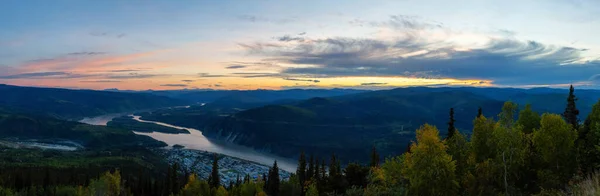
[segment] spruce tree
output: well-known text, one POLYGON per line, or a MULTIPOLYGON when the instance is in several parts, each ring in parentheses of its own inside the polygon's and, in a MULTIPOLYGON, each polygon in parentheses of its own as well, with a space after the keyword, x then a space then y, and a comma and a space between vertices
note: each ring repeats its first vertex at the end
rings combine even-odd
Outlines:
POLYGON ((175 194, 178 192, 179 188, 179 181, 178 174, 179 166, 177 162, 175 162, 172 167, 172 171, 171 176, 172 185, 170 188, 170 193, 175 194))
POLYGON ((570 88, 569 93, 567 100, 567 105, 563 114, 563 116, 566 120, 566 122, 572 126, 575 130, 579 130, 579 121, 578 117, 579 111, 576 107, 576 103, 575 103, 578 99, 575 97, 574 92, 574 88, 571 84, 570 88))
POLYGON ((482 109, 480 106, 478 109, 478 113, 477 118, 481 117, 483 114, 482 113, 482 109))
POLYGON ((209 179, 209 183, 211 188, 218 188, 220 185, 220 180, 218 164, 218 158, 217 154, 214 154, 213 159, 211 175, 209 179))
POLYGON ((372 148, 371 156, 370 167, 379 167, 380 157, 374 145, 372 148))
POLYGON ((455 134, 456 130, 455 126, 454 125, 455 121, 454 116, 454 112, 453 108, 450 108, 449 117, 449 122, 447 123, 448 125, 448 130, 446 139, 448 139, 452 137, 455 134))
POLYGON ((311 153, 308 165, 306 180, 310 181, 314 176, 315 171, 314 173, 315 166, 313 153, 312 155, 311 153))
POLYGON ((335 155, 336 154, 332 154, 329 170, 329 178, 328 182, 331 184, 329 185, 333 190, 336 194, 343 193, 344 189, 343 182, 343 176, 341 172, 341 169, 340 162, 335 155))
POLYGON ((299 184, 301 188, 302 186, 302 190, 301 192, 303 196, 305 192, 303 188, 306 180, 306 160, 304 152, 302 152, 299 158, 298 162, 298 166, 296 174, 297 174, 299 180, 299 184))
POLYGON ((277 196, 279 195, 280 179, 279 175, 279 171, 276 160, 271 168, 270 168, 268 177, 268 181, 267 190, 270 196, 277 196))

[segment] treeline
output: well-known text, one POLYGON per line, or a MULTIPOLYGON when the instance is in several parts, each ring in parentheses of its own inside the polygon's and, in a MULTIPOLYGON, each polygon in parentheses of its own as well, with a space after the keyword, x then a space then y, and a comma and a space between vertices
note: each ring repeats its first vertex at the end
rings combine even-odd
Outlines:
POLYGON ((497 117, 485 117, 480 109, 474 115, 472 134, 468 136, 454 127, 454 109, 449 109, 448 134, 442 138, 437 127, 425 124, 416 131, 416 138, 402 155, 381 160, 376 148, 371 149, 370 164, 351 163, 343 165, 335 155, 325 158, 307 156, 303 153, 299 156, 297 172, 288 179, 280 179, 276 161, 268 173, 261 176, 249 176, 239 177, 228 184, 221 184, 216 155, 213 162, 212 171, 209 180, 198 179, 196 175, 181 170, 176 164, 171 166, 165 176, 154 177, 144 176, 122 178, 119 171, 106 173, 88 182, 76 181, 81 184, 58 183, 42 180, 36 183, 21 185, 2 183, 1 195, 169 195, 244 196, 268 195, 277 196, 316 196, 339 195, 357 196, 400 195, 594 195, 600 188, 600 178, 594 173, 600 166, 600 101, 593 106, 593 110, 581 124, 578 116, 577 99, 571 86, 564 114, 537 113, 528 105, 520 109, 515 103, 506 102, 497 117))

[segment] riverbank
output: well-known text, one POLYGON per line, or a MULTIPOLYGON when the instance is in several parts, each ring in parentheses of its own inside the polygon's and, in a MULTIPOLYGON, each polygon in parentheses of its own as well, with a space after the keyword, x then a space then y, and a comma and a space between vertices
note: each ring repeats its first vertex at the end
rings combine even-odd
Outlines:
MULTIPOLYGON (((180 165, 182 172, 195 173, 202 179, 207 179, 211 173, 214 153, 205 151, 189 149, 178 149, 174 148, 172 149, 161 149, 156 152, 161 155, 171 164, 177 163, 180 165)), ((250 177, 255 179, 268 173, 270 166, 221 154, 217 154, 219 158, 218 163, 221 180, 221 184, 227 185, 231 182, 235 182, 238 177, 242 178, 248 174, 250 177)), ((280 169, 280 179, 287 179, 290 177, 291 173, 280 169)))

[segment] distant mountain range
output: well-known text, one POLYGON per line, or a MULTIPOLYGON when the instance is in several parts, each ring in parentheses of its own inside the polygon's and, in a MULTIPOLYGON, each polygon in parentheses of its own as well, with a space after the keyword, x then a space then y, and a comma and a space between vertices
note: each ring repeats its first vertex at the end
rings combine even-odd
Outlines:
MULTIPOLYGON (((27 135, 45 137, 51 137, 59 133, 40 131, 42 127, 65 127, 59 135, 70 131, 77 133, 83 125, 67 123, 53 118, 74 120, 89 116, 149 109, 142 113, 142 119, 165 122, 170 124, 200 129, 209 139, 224 140, 289 157, 295 157, 302 151, 324 157, 335 153, 344 161, 365 161, 371 147, 376 146, 383 156, 401 154, 414 137, 414 131, 424 123, 436 125, 442 134, 446 134, 449 109, 454 108, 457 129, 464 133, 470 133, 473 120, 480 106, 485 116, 494 117, 500 112, 503 102, 512 101, 523 107, 530 103, 533 109, 541 114, 545 112, 562 113, 565 107, 568 89, 537 88, 531 89, 502 88, 442 87, 438 88, 416 87, 374 91, 343 89, 327 89, 255 90, 244 91, 236 90, 187 90, 165 91, 102 91, 23 87, 0 85, 0 136, 6 137, 27 135), (2 115, 1 111, 12 111, 11 115, 2 115)), ((576 89, 577 105, 581 112, 579 117, 583 120, 600 97, 600 91, 576 89)), ((118 127, 136 127, 151 130, 150 126, 122 121, 118 127)))
POLYGON ((111 113, 128 112, 135 110, 158 108, 163 107, 185 105, 189 103, 188 101, 144 93, 132 93, 84 90, 77 90, 50 88, 25 87, 5 85, 0 85, 0 107, 9 108, 20 111, 37 114, 44 114, 64 119, 77 119, 111 113))

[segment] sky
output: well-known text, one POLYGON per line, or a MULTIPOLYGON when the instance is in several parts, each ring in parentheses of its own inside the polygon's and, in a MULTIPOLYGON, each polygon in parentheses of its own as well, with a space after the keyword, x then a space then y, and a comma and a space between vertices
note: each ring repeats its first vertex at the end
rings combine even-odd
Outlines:
POLYGON ((410 86, 564 87, 572 84, 584 88, 600 88, 600 0, 380 0, 359 1, 347 0, 304 0, 300 1, 250 0, 229 1, 189 0, 172 1, 134 0, 75 1, 67 0, 3 0, 0 9, 0 83, 25 86, 39 86, 84 89, 126 89, 130 90, 199 89, 277 89, 300 88, 344 88, 377 89, 410 86))

